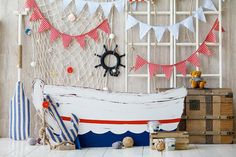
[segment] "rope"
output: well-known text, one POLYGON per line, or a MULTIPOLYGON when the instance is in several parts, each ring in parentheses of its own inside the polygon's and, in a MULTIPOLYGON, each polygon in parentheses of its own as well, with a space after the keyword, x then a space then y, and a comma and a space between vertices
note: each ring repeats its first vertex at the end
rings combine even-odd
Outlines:
MULTIPOLYGON (((193 0, 190 0, 189 3, 189 16, 192 16, 193 2, 193 0)), ((188 39, 189 40, 192 42, 193 42, 193 39, 190 37, 189 30, 186 29, 185 31, 188 39)))
MULTIPOLYGON (((155 22, 154 20, 155 24, 157 24, 157 0, 152 0, 151 3, 153 6, 154 11, 154 15, 155 19, 154 17, 155 22)), ((155 91, 157 88, 158 92, 157 90, 158 94, 160 91, 159 91, 158 82, 156 82, 156 78, 154 75, 153 78, 154 89, 155 91)), ((153 56, 155 57, 153 58, 156 58, 157 46, 157 39, 155 39, 154 52, 153 56)))
MULTIPOLYGON (((134 53, 135 49, 133 43, 133 28, 131 28, 131 43, 130 52, 132 57, 131 61, 131 65, 132 65, 130 68, 129 72, 131 72, 134 68, 134 62, 135 58, 134 53)), ((133 14, 132 3, 129 3, 130 10, 131 12, 131 16, 133 14)))

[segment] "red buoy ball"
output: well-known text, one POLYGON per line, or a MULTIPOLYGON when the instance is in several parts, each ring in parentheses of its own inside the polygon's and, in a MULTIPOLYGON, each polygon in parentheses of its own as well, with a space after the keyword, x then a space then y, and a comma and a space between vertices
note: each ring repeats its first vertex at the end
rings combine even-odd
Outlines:
POLYGON ((44 109, 45 108, 48 108, 49 106, 49 102, 45 101, 44 101, 42 105, 44 109))
POLYGON ((73 67, 69 66, 67 69, 67 71, 69 74, 73 73, 73 67))

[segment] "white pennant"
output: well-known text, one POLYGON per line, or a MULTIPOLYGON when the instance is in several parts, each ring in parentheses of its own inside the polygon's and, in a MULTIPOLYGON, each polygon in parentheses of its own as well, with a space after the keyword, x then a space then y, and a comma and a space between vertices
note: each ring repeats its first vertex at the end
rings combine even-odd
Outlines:
POLYGON ((161 26, 157 26, 153 27, 153 29, 154 31, 158 42, 160 42, 165 32, 166 28, 167 27, 161 26))
POLYGON ((127 30, 131 28, 139 22, 135 19, 135 18, 130 15, 128 15, 127 20, 126 26, 126 30, 127 30))
POLYGON ((191 16, 187 18, 181 22, 181 24, 191 31, 194 32, 193 19, 193 17, 191 16))
POLYGON ((87 1, 87 6, 88 4, 90 14, 93 15, 97 10, 99 6, 99 3, 87 1))
POLYGON ((194 15, 194 17, 204 22, 206 22, 205 14, 204 13, 202 7, 201 7, 197 9, 194 15))
POLYGON ((133 10, 137 10, 137 2, 133 2, 131 5, 131 6, 133 10))
POLYGON ((125 5, 124 0, 120 0, 120 1, 115 2, 115 6, 118 12, 121 13, 125 10, 124 9, 125 5))
POLYGON ((139 35, 140 33, 140 40, 143 38, 152 27, 150 25, 140 22, 139 21, 140 30, 139 35))
POLYGON ((63 0, 63 9, 65 9, 72 1, 73 0, 63 0))
POLYGON ((79 15, 81 11, 82 11, 86 4, 86 2, 82 0, 76 0, 75 3, 77 11, 77 12, 79 15))
POLYGON ((168 29, 170 32, 175 38, 176 39, 180 38, 179 37, 179 25, 181 24, 178 23, 176 24, 175 24, 171 26, 168 27, 168 29))
POLYGON ((213 4, 212 0, 204 0, 203 3, 203 5, 202 5, 204 8, 212 10, 217 11, 214 4, 213 4))
POLYGON ((107 18, 109 14, 113 5, 113 3, 108 2, 106 3, 102 3, 101 6, 103 10, 105 18, 106 16, 107 18))

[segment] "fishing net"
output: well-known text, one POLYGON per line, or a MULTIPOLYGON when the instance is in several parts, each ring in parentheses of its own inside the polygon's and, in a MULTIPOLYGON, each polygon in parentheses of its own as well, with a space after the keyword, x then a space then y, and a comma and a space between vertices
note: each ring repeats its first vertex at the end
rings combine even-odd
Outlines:
MULTIPOLYGON (((31 35, 33 46, 33 54, 32 61, 36 62, 36 66, 32 68, 34 68, 34 77, 39 78, 43 80, 48 84, 55 85, 61 85, 80 86, 93 88, 100 89, 104 87, 107 82, 107 78, 103 77, 104 70, 100 68, 95 69, 94 66, 99 64, 99 59, 93 54, 100 54, 104 51, 103 46, 107 41, 107 34, 102 31, 98 30, 99 38, 98 42, 86 36, 86 45, 84 49, 73 39, 69 47, 65 49, 62 42, 61 37, 52 43, 50 41, 50 32, 46 31, 41 33, 38 32, 38 28, 41 22, 30 22, 29 24, 31 28, 33 33, 31 35), (73 67, 73 73, 68 73, 66 68, 73 67)), ((87 5, 80 14, 76 14, 76 6, 74 1, 67 7, 63 11, 62 6, 62 1, 55 0, 52 4, 47 0, 35 0, 40 9, 43 14, 46 18, 55 28, 61 32, 72 35, 78 35, 86 33, 95 28, 104 20, 103 16, 103 12, 100 7, 94 15, 90 15, 87 5), (68 15, 72 13, 76 16, 76 20, 72 22, 68 20, 68 15)))

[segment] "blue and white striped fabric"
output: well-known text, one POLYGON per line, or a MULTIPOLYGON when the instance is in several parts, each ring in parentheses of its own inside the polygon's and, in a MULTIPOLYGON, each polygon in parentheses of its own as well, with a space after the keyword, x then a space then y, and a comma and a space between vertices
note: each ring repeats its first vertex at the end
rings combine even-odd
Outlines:
POLYGON ((23 85, 24 84, 20 81, 19 80, 16 84, 15 94, 11 100, 10 105, 10 113, 9 118, 10 116, 9 123, 10 121, 9 128, 9 135, 11 139, 16 140, 23 140, 27 139, 30 135, 30 104, 29 100, 25 95, 23 85))
POLYGON ((59 105, 59 104, 54 105, 54 103, 49 96, 46 97, 50 104, 48 110, 50 114, 53 118, 59 127, 61 132, 59 133, 55 133, 54 129, 51 126, 47 127, 47 135, 56 143, 66 142, 65 141, 75 142, 76 138, 78 134, 78 125, 79 121, 77 117, 73 114, 71 114, 71 120, 72 128, 68 128, 68 126, 66 126, 64 122, 61 118, 61 116, 58 111, 57 108, 59 105))

